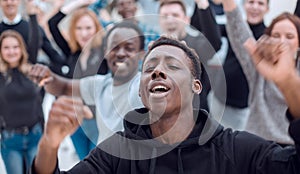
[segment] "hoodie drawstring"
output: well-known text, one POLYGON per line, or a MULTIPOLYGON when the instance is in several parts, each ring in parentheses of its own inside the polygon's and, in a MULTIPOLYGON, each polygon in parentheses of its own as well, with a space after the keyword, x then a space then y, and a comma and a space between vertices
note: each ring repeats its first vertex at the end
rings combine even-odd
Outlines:
POLYGON ((183 174, 184 173, 183 168, 182 160, 181 155, 181 148, 179 148, 178 151, 178 162, 177 160, 178 166, 178 172, 179 174, 183 174))
POLYGON ((151 158, 149 172, 149 174, 154 174, 155 170, 156 161, 157 155, 157 149, 155 148, 153 148, 151 158))

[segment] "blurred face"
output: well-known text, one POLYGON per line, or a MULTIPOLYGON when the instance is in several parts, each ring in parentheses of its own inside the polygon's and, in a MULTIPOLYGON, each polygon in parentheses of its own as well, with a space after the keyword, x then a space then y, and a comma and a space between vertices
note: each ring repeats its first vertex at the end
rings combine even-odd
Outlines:
POLYGON ((166 4, 161 7, 159 12, 160 18, 160 26, 163 33, 164 34, 175 36, 178 38, 183 38, 185 35, 185 25, 190 22, 189 21, 188 17, 185 14, 182 8, 179 4, 166 4))
POLYGON ((186 56, 185 52, 181 49, 177 47, 168 45, 163 45, 157 47, 152 50, 150 54, 146 57, 143 66, 142 73, 140 85, 140 95, 143 103, 152 113, 159 114, 167 114, 177 112, 179 113, 181 109, 187 106, 192 106, 193 94, 192 88, 194 80, 190 70, 190 60, 186 56))
POLYGON ((18 12, 18 9, 21 2, 20 0, 0 0, 0 4, 2 9, 3 14, 9 19, 11 20, 14 19, 18 12))
POLYGON ((298 38, 299 38, 296 27, 295 26, 292 22, 287 19, 280 21, 275 24, 271 32, 271 37, 279 39, 282 42, 288 43, 295 54, 299 46, 299 42, 298 38))
POLYGON ((120 85, 126 83, 134 77, 138 71, 138 66, 139 58, 143 55, 138 54, 143 52, 140 49, 140 41, 138 33, 133 29, 127 28, 115 28, 110 35, 107 42, 106 57, 108 65, 113 75, 114 79, 114 85, 120 85))
POLYGON ((248 23, 253 24, 257 24, 263 21, 265 15, 268 11, 269 9, 268 5, 267 0, 245 0, 244 5, 245 10, 247 18, 248 23))
POLYGON ((116 4, 118 12, 123 18, 129 18, 134 17, 137 9, 135 0, 117 0, 117 4, 116 4))
POLYGON ((4 61, 4 62, 8 63, 10 68, 13 68, 18 66, 21 59, 22 53, 21 49, 20 44, 16 38, 12 37, 5 37, 7 38, 3 39, 1 49, 1 55, 4 61))
POLYGON ((76 40, 82 48, 86 45, 89 40, 95 35, 97 31, 96 30, 96 26, 92 18, 87 15, 85 15, 78 19, 75 26, 75 34, 76 40))

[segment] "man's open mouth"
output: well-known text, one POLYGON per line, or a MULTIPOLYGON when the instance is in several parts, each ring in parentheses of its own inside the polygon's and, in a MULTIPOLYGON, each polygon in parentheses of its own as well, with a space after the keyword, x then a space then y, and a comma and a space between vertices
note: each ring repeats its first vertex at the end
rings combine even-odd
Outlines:
POLYGON ((157 85, 152 88, 150 90, 151 93, 162 93, 167 92, 171 89, 167 87, 162 85, 157 85))
POLYGON ((119 67, 117 68, 126 68, 126 63, 124 62, 116 62, 115 65, 119 67))

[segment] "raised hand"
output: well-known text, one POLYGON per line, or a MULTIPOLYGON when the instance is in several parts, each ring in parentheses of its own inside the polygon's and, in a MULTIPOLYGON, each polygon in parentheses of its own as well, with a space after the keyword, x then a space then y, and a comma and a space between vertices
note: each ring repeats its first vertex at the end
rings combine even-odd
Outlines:
POLYGON ((71 1, 64 5, 61 9, 61 10, 64 14, 68 14, 77 9, 81 7, 88 6, 96 2, 98 0, 75 0, 71 1))
POLYGON ((48 120, 46 124, 43 136, 40 140, 38 149, 36 157, 34 164, 35 173, 52 173, 57 165, 57 155, 59 147, 64 138, 68 135, 74 132, 78 127, 83 118, 90 118, 93 116, 91 112, 88 107, 84 105, 81 99, 72 97, 61 96, 54 102, 50 111, 49 114, 48 120))
POLYGON ((198 8, 202 9, 206 9, 209 5, 209 4, 208 0, 194 0, 198 7, 198 8))
POLYGON ((89 119, 93 117, 93 115, 89 108, 83 104, 82 100, 79 98, 70 97, 66 96, 61 96, 54 102, 50 111, 48 121, 47 121, 43 137, 47 139, 48 145, 52 148, 57 148, 66 136, 73 133, 78 127, 81 122, 82 122, 83 118, 85 118, 89 119))
POLYGON ((53 76, 51 71, 47 66, 40 64, 36 64, 32 66, 31 69, 28 74, 29 77, 32 81, 40 86, 43 86, 53 81, 53 76))
POLYGON ((275 82, 276 83, 281 83, 283 82, 292 75, 296 75, 297 74, 295 66, 295 60, 294 58, 296 53, 293 53, 291 49, 287 43, 283 43, 278 40, 268 36, 263 35, 258 41, 251 39, 246 41, 245 45, 244 45, 250 54, 253 61, 259 73, 267 79, 275 82))
POLYGON ((31 15, 39 13, 38 12, 38 7, 35 1, 36 0, 26 0, 25 3, 27 14, 31 15))

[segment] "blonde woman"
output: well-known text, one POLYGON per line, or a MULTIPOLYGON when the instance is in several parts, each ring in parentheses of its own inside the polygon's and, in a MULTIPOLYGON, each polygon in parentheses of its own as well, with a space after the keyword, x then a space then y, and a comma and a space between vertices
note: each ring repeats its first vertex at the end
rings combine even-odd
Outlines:
MULTIPOLYGON (((61 7, 60 11, 53 16, 48 22, 50 27, 50 31, 55 41, 62 51, 67 60, 65 66, 61 68, 59 72, 56 73, 68 78, 79 78, 97 74, 106 74, 108 69, 105 64, 101 64, 103 59, 102 45, 103 29, 100 24, 95 13, 87 8, 87 6, 95 2, 95 0, 75 0, 61 7), (59 24, 69 13, 70 15, 68 34, 67 36, 63 35, 59 28, 59 24)), ((88 120, 85 120, 81 126, 71 137, 75 148, 80 159, 83 159, 95 145, 97 143, 98 135, 98 131, 95 119, 88 120)), ((94 110, 94 107, 89 107, 93 110, 94 110)))
POLYGON ((0 113, 1 147, 1 153, 6 169, 7 173, 22 174, 26 172, 31 164, 36 153, 38 142, 42 134, 42 129, 44 120, 42 108, 42 96, 40 92, 40 88, 33 83, 26 75, 31 67, 28 62, 29 58, 35 64, 39 45, 38 41, 40 36, 37 21, 35 15, 31 15, 30 19, 29 46, 27 50, 24 40, 21 35, 15 30, 7 30, 2 33, 0 37, 0 113))

